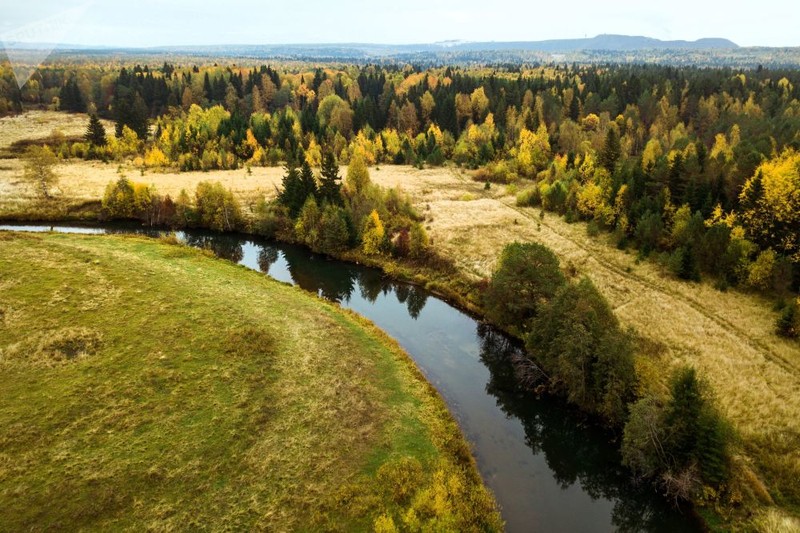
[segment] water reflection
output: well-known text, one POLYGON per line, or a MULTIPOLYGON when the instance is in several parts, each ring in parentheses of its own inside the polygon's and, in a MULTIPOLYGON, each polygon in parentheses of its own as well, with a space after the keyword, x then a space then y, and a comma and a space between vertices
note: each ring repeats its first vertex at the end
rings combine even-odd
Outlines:
POLYGON ((530 392, 519 388, 511 360, 522 351, 520 345, 491 327, 481 324, 476 328, 481 344, 480 358, 490 371, 490 378, 485 390, 497 399, 498 405, 507 416, 519 419, 523 425, 526 443, 534 454, 542 454, 554 478, 564 491, 576 484, 594 500, 603 499, 614 502, 611 521, 617 531, 631 532, 646 531, 685 531, 687 524, 683 516, 663 499, 654 497, 653 490, 648 486, 632 486, 630 473, 620 466, 620 457, 615 445, 598 446, 597 442, 611 442, 615 437, 588 422, 583 421, 567 406, 552 397, 545 402, 533 399, 530 392))
POLYGON ((187 245, 197 248, 206 249, 211 251, 219 257, 237 263, 242 261, 244 254, 242 243, 240 240, 231 238, 226 236, 221 237, 213 234, 195 233, 182 233, 181 237, 187 245))
POLYGON ((259 270, 279 279, 290 282, 306 290, 331 301, 348 304, 355 296, 373 305, 381 296, 395 294, 400 302, 405 305, 410 316, 416 319, 425 307, 428 297, 427 291, 419 287, 393 281, 386 277, 379 271, 372 269, 365 269, 330 259, 313 253, 302 247, 283 245, 279 247, 273 244, 248 242, 244 248, 253 247, 257 249, 258 265, 259 270))
POLYGON ((268 273, 273 264, 277 262, 279 258, 279 253, 276 247, 264 246, 259 250, 258 257, 258 268, 264 273, 268 273))

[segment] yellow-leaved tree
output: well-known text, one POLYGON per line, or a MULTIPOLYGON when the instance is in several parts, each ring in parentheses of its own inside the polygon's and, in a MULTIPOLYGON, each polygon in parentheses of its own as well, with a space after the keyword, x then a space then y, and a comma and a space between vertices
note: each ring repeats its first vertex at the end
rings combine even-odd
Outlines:
POLYGON ((361 193, 367 186, 370 182, 369 172, 365 161, 361 154, 356 152, 353 156, 348 167, 345 182, 345 186, 348 192, 353 195, 361 193))
POLYGON ((741 210, 741 219, 749 237, 765 250, 771 248, 787 256, 794 262, 800 262, 800 153, 788 148, 780 155, 761 164, 757 169, 754 176, 746 182, 740 196, 741 210))
POLYGON ((520 131, 519 140, 519 144, 516 151, 516 159, 519 173, 529 177, 537 175, 535 174, 547 167, 551 154, 551 148, 547 129, 542 123, 535 133, 525 128, 520 131))
POLYGON ((58 177, 53 169, 58 160, 53 152, 46 146, 42 147, 32 146, 27 151, 25 155, 24 179, 35 185, 43 198, 48 199, 51 197, 50 193, 52 187, 58 182, 58 177))
POLYGON ((385 229, 377 211, 373 210, 370 214, 365 223, 362 240, 363 251, 369 255, 375 255, 381 253, 385 237, 385 229))

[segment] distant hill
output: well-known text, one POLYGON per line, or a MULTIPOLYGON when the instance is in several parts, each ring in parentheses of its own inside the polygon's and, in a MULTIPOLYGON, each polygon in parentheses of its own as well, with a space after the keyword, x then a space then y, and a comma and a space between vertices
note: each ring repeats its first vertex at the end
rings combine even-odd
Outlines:
POLYGON ((566 62, 591 63, 645 63, 742 68, 797 68, 800 64, 800 47, 741 47, 725 38, 705 38, 694 41, 657 39, 643 36, 603 34, 590 38, 501 42, 473 42, 465 40, 449 40, 435 43, 409 44, 333 43, 189 45, 137 48, 59 44, 6 43, 7 54, 0 45, 0 62, 7 57, 15 64, 32 65, 42 63, 40 57, 47 57, 51 60, 83 58, 126 57, 131 61, 149 62, 194 57, 212 60, 225 59, 244 62, 277 60, 284 61, 379 63, 412 63, 420 65, 458 65, 566 62))
POLYGON ((134 51, 212 56, 252 57, 256 58, 285 57, 303 59, 327 59, 331 58, 365 60, 376 59, 408 58, 415 56, 436 56, 440 54, 461 54, 517 52, 562 53, 601 51, 632 52, 653 50, 670 51, 713 50, 738 50, 738 45, 727 39, 710 38, 693 41, 664 41, 648 37, 617 35, 600 35, 593 38, 510 42, 471 42, 454 40, 437 43, 400 45, 359 43, 245 45, 187 46, 159 47, 134 51))
POLYGON ((571 52, 591 50, 628 51, 647 50, 696 50, 719 49, 734 49, 739 48, 737 44, 727 39, 721 38, 706 38, 693 41, 677 40, 667 41, 641 36, 634 36, 603 34, 592 38, 513 42, 483 42, 450 44, 447 48, 457 50, 481 51, 504 50, 521 50, 551 52, 571 52))
MULTIPOLYGON (((298 55, 310 57, 345 56, 352 57, 385 57, 403 54, 447 52, 535 51, 542 52, 570 52, 606 50, 613 51, 738 49, 738 45, 728 39, 718 38, 707 38, 694 41, 675 40, 667 41, 641 36, 603 34, 592 38, 548 40, 538 41, 494 42, 445 41, 441 43, 400 45, 359 43, 240 45, 210 45, 164 46, 149 48, 118 49, 131 52, 159 52, 232 55, 267 56, 298 55)), ((102 51, 117 50, 117 47, 58 44, 6 43, 6 47, 12 50, 54 49, 80 51, 102 51)))

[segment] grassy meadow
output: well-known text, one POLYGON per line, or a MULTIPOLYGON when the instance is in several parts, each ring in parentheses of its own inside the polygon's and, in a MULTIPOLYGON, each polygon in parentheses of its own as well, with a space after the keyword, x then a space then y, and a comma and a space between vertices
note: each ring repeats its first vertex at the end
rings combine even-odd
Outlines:
POLYGON ((396 344, 364 320, 333 305, 257 273, 182 246, 142 238, 0 233, 0 428, 0 530, 168 530, 200 528, 219 530, 365 530, 394 524, 414 531, 426 526, 454 530, 499 530, 501 526, 492 497, 483 487, 468 448, 440 398, 396 344))

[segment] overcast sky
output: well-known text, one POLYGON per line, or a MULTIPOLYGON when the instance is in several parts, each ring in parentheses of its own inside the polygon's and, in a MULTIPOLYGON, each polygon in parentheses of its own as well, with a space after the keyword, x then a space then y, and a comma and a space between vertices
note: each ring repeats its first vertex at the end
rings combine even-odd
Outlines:
POLYGON ((12 0, 0 0, 0 39, 30 42, 57 42, 71 44, 143 47, 165 45, 312 43, 360 42, 397 44, 434 42, 453 39, 473 41, 509 41, 583 37, 606 33, 642 35, 663 39, 695 39, 703 37, 726 37, 741 45, 800 46, 800 2, 775 0, 714 2, 693 0, 648 1, 628 0, 613 2, 598 0, 578 0, 535 2, 531 0, 300 0, 275 2, 268 0, 230 0, 214 2, 199 0, 12 0))

